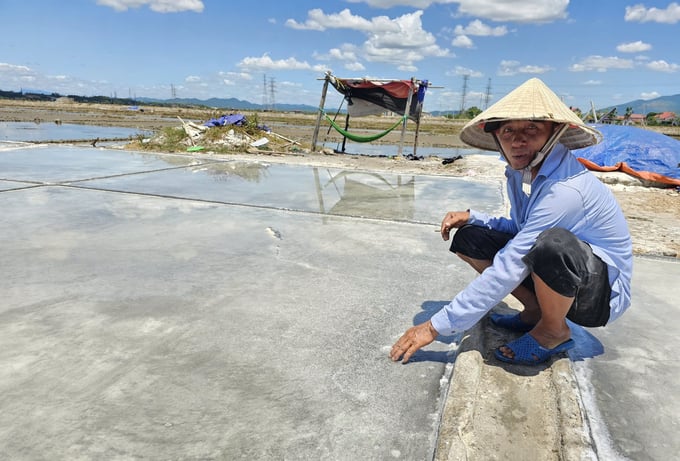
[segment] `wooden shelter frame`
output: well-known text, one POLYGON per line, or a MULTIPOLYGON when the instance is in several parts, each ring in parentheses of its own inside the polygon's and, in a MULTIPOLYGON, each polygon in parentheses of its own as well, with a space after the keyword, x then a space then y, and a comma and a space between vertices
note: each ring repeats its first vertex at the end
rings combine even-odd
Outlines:
MULTIPOLYGON (((398 150, 398 156, 402 155, 407 122, 410 115, 410 110, 413 96, 417 91, 420 85, 426 84, 430 87, 429 82, 419 80, 412 77, 410 80, 410 89, 404 113, 398 150)), ((318 140, 321 121, 324 115, 324 108, 329 84, 332 78, 336 78, 328 70, 323 79, 318 80, 324 80, 315 127, 312 140, 312 152, 316 151, 318 140)), ((415 116, 416 125, 413 151, 413 155, 416 155, 421 117, 422 117, 422 103, 417 108, 418 112, 415 116)), ((396 82, 404 82, 408 80, 356 78, 357 79, 338 79, 341 80, 349 80, 385 83, 396 82)), ((346 127, 348 126, 350 116, 347 112, 346 121, 346 127)), ((347 138, 343 136, 343 150, 347 138)))

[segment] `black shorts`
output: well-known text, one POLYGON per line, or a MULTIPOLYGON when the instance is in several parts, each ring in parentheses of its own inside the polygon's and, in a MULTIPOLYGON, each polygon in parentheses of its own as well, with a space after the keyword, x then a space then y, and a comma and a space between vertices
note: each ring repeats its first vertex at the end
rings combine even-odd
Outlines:
MULTIPOLYGON (((573 297, 574 301, 566 317, 573 322, 586 327, 604 326, 609 321, 611 288, 609 284, 607 266, 598 256, 593 253, 591 247, 566 229, 552 228, 541 233, 534 245, 522 259, 532 273, 536 274, 553 290, 564 297, 573 297)), ((451 244, 451 251, 474 259, 493 260, 495 254, 515 236, 475 225, 466 225, 457 230, 451 244)), ((521 284, 535 293, 533 281, 529 275, 521 284)))

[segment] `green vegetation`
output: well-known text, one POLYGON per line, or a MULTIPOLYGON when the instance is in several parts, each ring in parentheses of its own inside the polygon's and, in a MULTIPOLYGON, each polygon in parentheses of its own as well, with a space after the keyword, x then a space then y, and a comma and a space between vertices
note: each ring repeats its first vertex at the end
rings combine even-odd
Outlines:
POLYGON ((140 148, 144 150, 158 150, 170 152, 186 151, 186 146, 187 136, 183 128, 179 127, 166 127, 161 130, 153 139, 148 142, 144 142, 143 136, 139 136, 138 140, 140 144, 140 148))

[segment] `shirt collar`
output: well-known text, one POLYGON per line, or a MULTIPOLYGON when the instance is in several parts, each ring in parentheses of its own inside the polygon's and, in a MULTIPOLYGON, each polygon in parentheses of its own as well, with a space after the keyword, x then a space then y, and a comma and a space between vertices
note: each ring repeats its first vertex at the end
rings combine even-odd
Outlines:
POLYGON ((546 177, 550 177, 559 167, 563 160, 565 156, 569 154, 569 150, 565 146, 561 144, 557 144, 546 157, 540 167, 535 179, 541 176, 546 177))

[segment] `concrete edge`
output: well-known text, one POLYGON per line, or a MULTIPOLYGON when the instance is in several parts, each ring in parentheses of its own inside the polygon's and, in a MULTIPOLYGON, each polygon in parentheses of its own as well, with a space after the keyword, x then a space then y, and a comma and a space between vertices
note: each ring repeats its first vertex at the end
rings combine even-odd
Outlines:
POLYGON ((598 459, 581 396, 580 390, 570 358, 566 357, 554 361, 551 366, 551 377, 555 392, 555 396, 558 413, 558 426, 561 437, 560 447, 562 460, 569 461, 596 460, 598 459))
POLYGON ((462 340, 456 359, 448 391, 445 396, 445 402, 441 418, 433 460, 440 461, 462 461, 468 459, 468 441, 472 426, 478 391, 484 360, 482 354, 484 338, 484 329, 481 321, 471 329, 468 330, 462 340))
MULTIPOLYGON (((458 352, 442 412, 433 459, 437 461, 463 461, 469 459, 468 445, 474 435, 472 426, 478 398, 478 391, 483 368, 485 364, 483 355, 485 335, 482 321, 469 330, 463 338, 458 352)), ((567 356, 553 361, 550 367, 550 377, 554 392, 555 404, 558 410, 557 430, 560 435, 560 459, 568 461, 598 460, 581 396, 580 390, 571 361, 567 356)))

